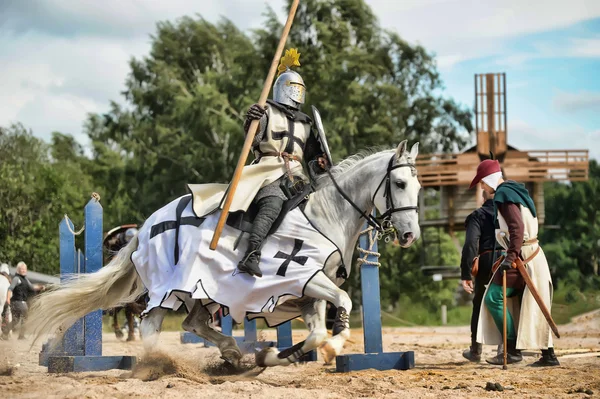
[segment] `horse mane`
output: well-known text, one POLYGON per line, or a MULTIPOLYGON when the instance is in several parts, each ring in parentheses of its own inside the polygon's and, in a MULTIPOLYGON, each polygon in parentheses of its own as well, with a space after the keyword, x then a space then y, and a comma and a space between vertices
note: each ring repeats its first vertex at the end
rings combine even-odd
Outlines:
MULTIPOLYGON (((370 160, 386 154, 390 155, 396 151, 396 147, 392 148, 379 146, 377 147, 373 147, 361 151, 356 154, 349 156, 337 164, 330 168, 330 172, 333 177, 337 179, 348 173, 352 174, 355 168, 364 161, 370 160)), ((317 177, 316 183, 317 189, 329 185, 330 181, 329 174, 324 173, 317 177)))

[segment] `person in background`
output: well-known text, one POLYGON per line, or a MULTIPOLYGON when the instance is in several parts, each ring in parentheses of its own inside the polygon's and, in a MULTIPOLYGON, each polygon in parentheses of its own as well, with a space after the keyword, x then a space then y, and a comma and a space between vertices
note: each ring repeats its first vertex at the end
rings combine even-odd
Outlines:
POLYGON ((477 327, 479 319, 481 305, 487 285, 492 275, 492 266, 494 262, 502 253, 502 247, 495 244, 495 212, 492 194, 482 191, 484 202, 482 206, 471 213, 465 221, 466 237, 462 252, 461 263, 461 280, 463 289, 470 294, 474 293, 473 302, 473 309, 471 319, 471 347, 463 352, 463 357, 473 362, 481 361, 482 345, 477 340, 477 327), (476 278, 473 284, 472 275, 476 278))
POLYGON ((11 305, 13 320, 11 328, 14 332, 20 323, 19 334, 19 339, 25 339, 24 330, 24 324, 27 317, 28 309, 27 302, 31 295, 39 291, 43 291, 43 287, 38 285, 33 285, 26 276, 27 274, 27 265, 22 261, 17 264, 16 273, 8 289, 12 292, 11 305))
MULTIPOLYGON (((485 293, 477 333, 477 341, 484 344, 496 344, 502 342, 503 320, 503 271, 506 270, 506 293, 508 310, 506 314, 507 324, 507 363, 516 363, 522 361, 521 349, 541 349, 542 357, 531 365, 535 367, 559 366, 560 364, 554 352, 552 333, 549 325, 520 273, 512 264, 516 261, 522 262, 540 297, 547 309, 551 311, 553 291, 552 281, 548 263, 537 239, 539 226, 535 204, 524 185, 511 180, 504 180, 499 162, 492 160, 484 160, 479 166, 470 187, 480 184, 483 190, 494 195, 494 202, 499 229, 495 236, 507 251, 494 275, 485 293)), ((490 364, 503 365, 503 353, 486 360, 490 364)))
POLYGON ((8 339, 8 334, 10 330, 10 302, 12 293, 9 289, 10 285, 10 273, 8 264, 4 263, 0 265, 0 320, 1 330, 2 334, 0 338, 4 340, 8 339))

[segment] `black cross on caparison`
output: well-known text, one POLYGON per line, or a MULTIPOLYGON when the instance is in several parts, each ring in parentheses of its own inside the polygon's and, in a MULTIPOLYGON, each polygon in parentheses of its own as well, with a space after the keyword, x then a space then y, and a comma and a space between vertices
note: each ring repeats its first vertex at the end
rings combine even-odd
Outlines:
POLYGON ((291 155, 294 151, 294 144, 297 143, 302 148, 304 148, 304 142, 299 138, 294 135, 294 124, 292 120, 288 120, 288 131, 282 131, 272 132, 272 136, 273 140, 282 140, 287 137, 288 139, 286 146, 284 151, 291 155))
POLYGON ((296 256, 300 251, 303 245, 303 240, 295 239, 294 247, 291 254, 287 254, 281 251, 278 251, 273 258, 286 259, 281 265, 276 274, 285 277, 286 272, 288 267, 292 261, 301 265, 304 265, 307 261, 309 257, 303 256, 296 256))

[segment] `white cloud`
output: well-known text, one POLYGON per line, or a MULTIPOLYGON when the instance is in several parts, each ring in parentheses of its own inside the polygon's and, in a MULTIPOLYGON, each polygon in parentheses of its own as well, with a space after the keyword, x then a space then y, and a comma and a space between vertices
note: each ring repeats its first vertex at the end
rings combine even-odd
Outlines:
POLYGON ((443 71, 452 69, 455 65, 465 60, 461 55, 455 54, 451 54, 453 55, 445 55, 437 56, 436 59, 438 68, 443 71))
POLYGON ((6 36, 0 36, 0 47, 7 50, 0 55, 0 125, 6 125, 18 121, 33 129, 36 135, 48 139, 52 130, 60 130, 66 133, 79 134, 87 112, 103 111, 108 107, 110 99, 120 99, 120 93, 123 89, 125 77, 129 71, 128 62, 132 55, 140 56, 148 51, 149 45, 148 40, 138 39, 129 41, 116 39, 47 37, 36 34, 28 34, 15 41, 6 36))
POLYGON ((590 157, 600 161, 600 129, 590 130, 584 128, 580 126, 553 128, 536 127, 524 121, 517 119, 509 120, 509 131, 508 140, 509 144, 521 150, 581 150, 588 149, 590 157))
POLYGON ((561 92, 554 97, 553 101, 553 105, 558 111, 567 112, 573 112, 591 110, 600 110, 600 93, 598 92, 581 91, 576 93, 561 92))
POLYGON ((583 57, 600 57, 600 38, 589 38, 585 39, 573 39, 571 51, 572 56, 583 57))
MULTIPOLYGON (((0 10, 0 25, 5 30, 20 33, 32 32, 65 37, 82 36, 120 37, 129 39, 135 36, 145 36, 153 31, 157 21, 173 20, 185 16, 193 16, 198 13, 209 20, 216 20, 222 16, 227 16, 243 29, 256 25, 260 20, 261 14, 265 8, 263 0, 235 0, 191 2, 187 0, 102 0, 3 0, 0 10)), ((278 12, 284 2, 274 1, 275 8, 278 12)))
POLYGON ((413 0, 406 1, 366 0, 372 6, 379 18, 383 27, 395 30, 406 40, 422 43, 427 49, 433 50, 440 56, 452 56, 464 59, 494 55, 502 51, 503 41, 508 38, 520 35, 557 29, 600 16, 600 1, 592 0, 534 0, 530 1, 514 0, 494 0, 480 1, 458 0, 431 0, 427 1, 413 0))

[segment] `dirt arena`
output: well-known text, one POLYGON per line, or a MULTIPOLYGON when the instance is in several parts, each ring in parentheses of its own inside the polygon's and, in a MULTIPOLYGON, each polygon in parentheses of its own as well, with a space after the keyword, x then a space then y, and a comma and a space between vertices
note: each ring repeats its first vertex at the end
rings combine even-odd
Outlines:
MULTIPOLYGON (((501 397, 507 395, 522 397, 566 397, 570 398, 600 396, 600 310, 577 318, 570 324, 559 327, 563 338, 556 341, 556 350, 562 367, 536 369, 526 366, 536 360, 536 355, 527 352, 522 363, 503 371, 486 363, 472 364, 462 359, 461 352, 469 345, 468 327, 406 328, 385 328, 384 333, 384 350, 389 351, 415 350, 416 368, 408 371, 367 371, 337 374, 333 366, 325 366, 322 361, 301 365, 268 369, 261 373, 259 369, 250 367, 252 356, 245 360, 246 372, 241 375, 226 374, 215 348, 207 349, 197 345, 183 345, 179 343, 179 333, 169 332, 161 334, 160 347, 163 354, 150 359, 142 359, 134 371, 113 370, 104 372, 75 373, 63 375, 49 375, 44 368, 37 365, 39 348, 29 351, 30 341, 0 341, 0 398, 130 398, 139 397, 200 398, 207 397, 223 399, 257 397, 280 398, 324 398, 375 397, 448 398, 501 397), (487 382, 500 384, 504 391, 486 391, 487 382)), ((104 354, 130 354, 144 356, 140 341, 129 343, 118 341, 113 335, 104 334, 104 354)), ((353 330, 353 343, 347 345, 345 353, 362 352, 362 330, 353 330)), ((274 332, 269 330, 261 333, 263 339, 274 339, 274 332)), ((295 340, 302 339, 306 331, 294 331, 295 340)), ((486 347, 484 355, 489 356, 494 348, 486 347)))

